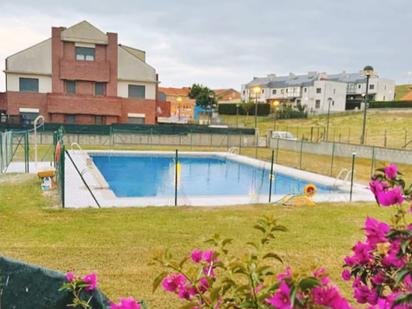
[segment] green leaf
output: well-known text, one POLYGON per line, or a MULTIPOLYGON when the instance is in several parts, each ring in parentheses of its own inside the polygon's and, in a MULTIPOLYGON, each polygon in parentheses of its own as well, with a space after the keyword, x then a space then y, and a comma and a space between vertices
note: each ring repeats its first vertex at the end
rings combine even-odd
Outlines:
POLYGON ((153 287, 152 285, 153 289, 152 291, 153 293, 155 292, 162 281, 168 274, 169 273, 165 271, 165 272, 160 273, 154 280, 153 283, 153 287))
POLYGON ((310 277, 302 279, 299 283, 299 286, 301 290, 306 291, 311 289, 319 285, 319 281, 317 278, 311 277, 310 277))
POLYGON ((282 263, 283 263, 283 261, 279 255, 275 253, 271 252, 266 254, 263 257, 263 259, 275 259, 282 263))
POLYGON ((254 225, 254 228, 260 231, 265 234, 266 233, 266 229, 263 227, 259 225, 254 225))

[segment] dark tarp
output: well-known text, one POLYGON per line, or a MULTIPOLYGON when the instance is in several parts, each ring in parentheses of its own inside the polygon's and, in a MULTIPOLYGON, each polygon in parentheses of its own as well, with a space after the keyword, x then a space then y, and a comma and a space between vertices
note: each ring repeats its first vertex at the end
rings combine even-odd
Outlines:
MULTIPOLYGON (((72 298, 70 293, 66 291, 58 291, 62 284, 66 281, 65 274, 24 263, 8 258, 0 257, 0 309, 56 309, 71 308, 66 306, 72 302, 72 298)), ((92 296, 90 304, 93 308, 109 308, 109 301, 106 296, 96 289, 94 291, 85 295, 85 300, 92 296)))

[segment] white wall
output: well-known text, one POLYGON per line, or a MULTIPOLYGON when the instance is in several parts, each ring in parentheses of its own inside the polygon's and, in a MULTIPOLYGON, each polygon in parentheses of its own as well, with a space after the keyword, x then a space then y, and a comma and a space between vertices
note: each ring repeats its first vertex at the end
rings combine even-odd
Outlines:
POLYGON ((129 81, 120 81, 119 80, 118 85, 117 95, 120 97, 128 98, 128 85, 140 85, 145 86, 145 99, 153 99, 153 101, 156 97, 156 84, 150 83, 137 82, 129 81))
POLYGON ((154 82, 156 81, 156 73, 155 69, 137 57, 126 50, 122 46, 118 46, 118 79, 120 80, 141 82, 145 82, 149 81, 154 82))
POLYGON ((375 100, 378 101, 390 101, 394 100, 395 94, 395 82, 391 80, 385 79, 379 79, 376 88, 376 93, 375 100))
POLYGON ((315 81, 313 86, 307 86, 307 93, 302 90, 302 94, 301 104, 307 106, 307 111, 318 114, 327 113, 329 104, 328 99, 329 97, 332 98, 333 102, 330 107, 330 111, 333 112, 344 111, 346 104, 346 83, 343 83, 330 81, 318 80, 320 81, 315 81), (320 104, 319 108, 316 108, 316 100, 320 100, 320 104), (315 90, 318 88, 322 89, 320 93, 315 90))
POLYGON ((37 78, 39 81, 39 93, 48 93, 52 91, 52 80, 51 76, 38 75, 30 74, 21 74, 7 73, 6 76, 7 83, 6 84, 6 91, 19 91, 19 79, 20 77, 27 78, 37 78))

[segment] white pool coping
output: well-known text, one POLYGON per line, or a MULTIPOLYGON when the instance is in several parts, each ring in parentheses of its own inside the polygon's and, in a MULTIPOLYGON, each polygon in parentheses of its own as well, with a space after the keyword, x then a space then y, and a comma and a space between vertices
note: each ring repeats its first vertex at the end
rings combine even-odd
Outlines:
MULTIPOLYGON (((78 168, 82 173, 85 180, 91 189, 101 207, 168 206, 174 206, 174 197, 117 197, 110 188, 110 187, 89 155, 109 155, 111 154, 129 156, 138 155, 163 155, 167 156, 174 155, 174 151, 126 151, 90 150, 86 151, 76 150, 70 150, 69 152, 73 160, 78 168)), ((66 157, 65 184, 65 206, 69 208, 74 208, 97 207, 97 205, 78 174, 70 160, 66 157)), ((268 203, 268 194, 263 195, 246 195, 224 196, 220 195, 214 196, 178 196, 178 206, 223 206, 247 204, 268 203)), ((274 172, 282 174, 328 186, 334 186, 336 180, 333 178, 276 164, 274 164, 274 172)), ((216 156, 263 168, 270 169, 270 163, 255 159, 235 154, 224 152, 191 152, 181 151, 178 156, 216 156)), ((313 200, 316 202, 349 202, 349 183, 341 183, 335 187, 342 192, 324 193, 320 193, 316 194, 313 200)), ((368 188, 364 185, 354 184, 352 197, 352 201, 373 201, 374 199, 368 188)), ((272 194, 272 203, 279 200, 286 195, 272 194)))

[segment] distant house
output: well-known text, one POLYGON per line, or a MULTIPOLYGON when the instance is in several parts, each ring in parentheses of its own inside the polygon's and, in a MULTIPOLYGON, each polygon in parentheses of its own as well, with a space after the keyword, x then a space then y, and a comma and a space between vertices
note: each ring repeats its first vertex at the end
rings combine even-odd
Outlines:
POLYGON ((218 103, 218 104, 231 103, 238 103, 241 101, 241 97, 240 92, 237 91, 237 90, 230 88, 228 89, 214 89, 215 97, 218 103))
MULTIPOLYGON (((274 74, 270 74, 265 77, 256 77, 247 84, 242 85, 241 97, 244 102, 257 100, 259 102, 269 103, 277 101, 283 104, 306 106, 307 111, 313 113, 324 113, 328 111, 330 102, 330 110, 335 112, 360 107, 366 88, 366 77, 361 73, 343 73, 329 75, 325 73, 311 72, 301 75, 296 75, 292 73, 286 76, 278 76, 274 74), (256 86, 260 88, 260 93, 256 94, 253 90, 256 86)), ((395 85, 394 81, 381 78, 375 74, 370 79, 368 92, 371 100, 384 101, 389 101, 393 100, 395 92, 395 85)))
POLYGON ((186 87, 179 88, 167 87, 159 87, 159 100, 164 101, 170 102, 170 118, 166 121, 171 122, 190 122, 194 120, 195 104, 195 100, 189 98, 188 93, 189 95, 190 88, 186 87))
POLYGON ((155 124, 159 116, 167 116, 171 113, 169 104, 158 101, 158 76, 155 69, 146 62, 146 53, 142 50, 118 44, 118 33, 103 32, 85 20, 70 27, 51 27, 51 37, 35 45, 7 57, 5 62, 6 92, 0 95, 0 121, 16 120, 29 125, 38 115, 42 115, 46 122, 78 124, 103 124, 122 123, 155 124))

